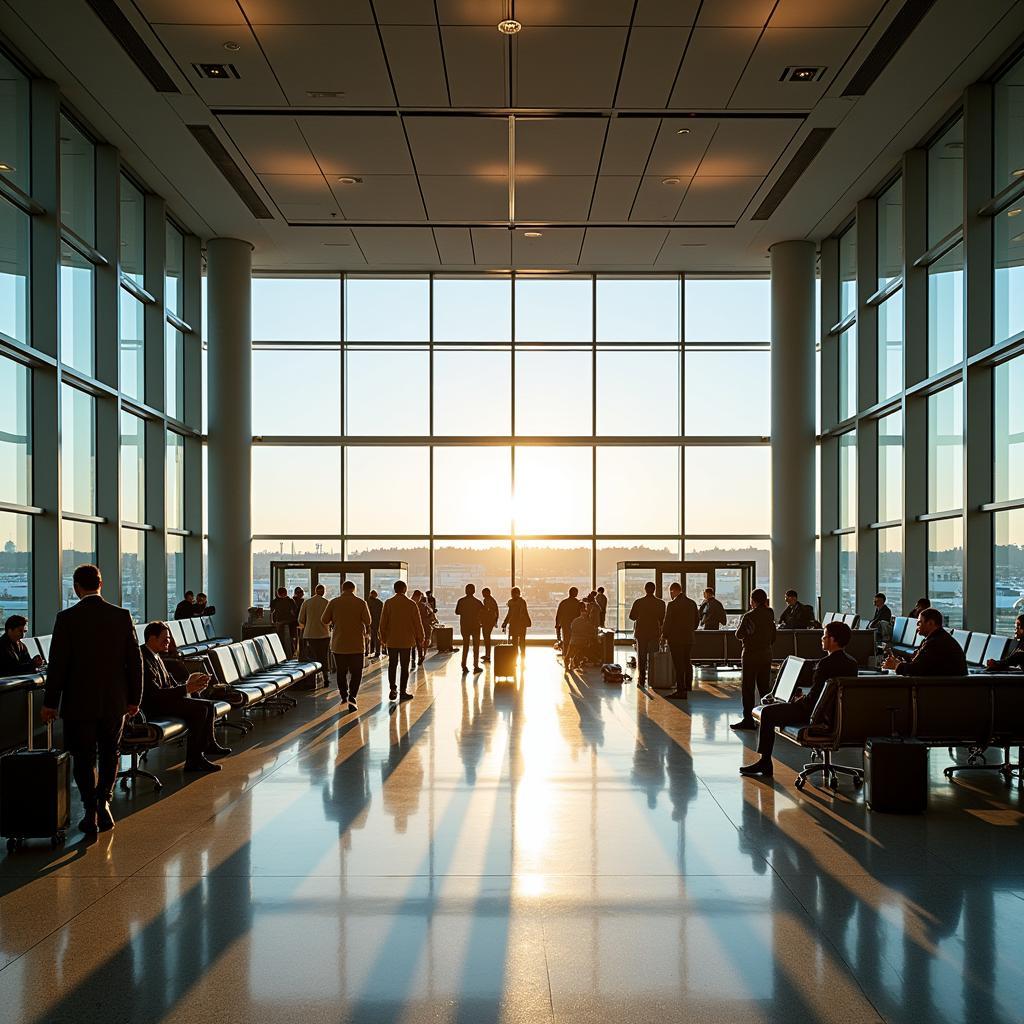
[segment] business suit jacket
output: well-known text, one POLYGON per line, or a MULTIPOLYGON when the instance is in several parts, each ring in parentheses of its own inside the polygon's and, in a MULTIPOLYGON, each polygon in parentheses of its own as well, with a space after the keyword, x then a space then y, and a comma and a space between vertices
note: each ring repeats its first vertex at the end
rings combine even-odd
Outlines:
POLYGON ((892 622, 892 613, 888 605, 884 604, 880 608, 876 608, 873 616, 866 628, 871 629, 877 629, 881 622, 892 622))
POLYGON ((967 676, 968 672, 965 653, 955 639, 945 629, 939 628, 924 640, 915 653, 911 661, 903 663, 896 668, 897 675, 914 676, 967 676))
POLYGON ((32 657, 23 641, 11 641, 5 634, 0 637, 0 677, 29 674, 35 671, 32 657))
POLYGON ((406 594, 396 594, 385 602, 380 625, 380 639, 386 647, 398 649, 407 649, 421 644, 425 636, 419 611, 415 603, 406 594))
POLYGON ((52 709, 60 708, 61 718, 71 721, 110 719, 125 715, 128 706, 139 706, 142 695, 142 659, 131 615, 126 609, 110 604, 98 595, 87 597, 57 615, 54 626, 45 688, 44 705, 52 709))
POLYGON ((1012 668, 1020 669, 1024 668, 1024 640, 1016 642, 1016 646, 1011 649, 1003 659, 996 660, 994 670, 1004 670, 1012 668))
POLYGON ((669 644, 692 644, 699 620, 697 604, 685 594, 682 594, 668 602, 662 627, 662 635, 669 644))
POLYGON ((175 606, 174 619, 179 620, 193 617, 196 606, 184 599, 175 606))
POLYGON ((727 620, 723 604, 716 598, 712 598, 699 606, 699 616, 700 628, 705 630, 718 629, 726 624, 727 620))
POLYGON ((379 597, 369 597, 367 603, 371 617, 371 625, 375 628, 379 627, 383 611, 384 603, 379 597))
POLYGON ((143 688, 141 706, 144 712, 153 707, 164 698, 171 696, 183 698, 188 696, 186 685, 182 683, 175 683, 161 657, 152 651, 144 644, 140 649, 142 657, 143 673, 143 688))
POLYGON ((653 595, 646 595, 634 601, 629 614, 629 619, 634 622, 634 636, 639 641, 646 642, 659 640, 661 636, 662 626, 666 613, 666 606, 663 600, 653 595))
MULTIPOLYGON (((844 650, 829 653, 815 663, 810 689, 792 703, 806 712, 807 719, 812 721, 812 715, 829 680, 857 676, 859 669, 857 661, 844 650)), ((837 692, 833 689, 831 696, 818 711, 817 715, 813 717, 814 724, 818 725, 831 724, 834 718, 835 698, 837 692)))
POLYGON ((579 614, 582 603, 577 598, 567 597, 559 603, 556 610, 555 623, 556 627, 568 630, 571 629, 572 623, 579 614))
POLYGON ((465 595, 456 603, 455 614, 460 618, 460 626, 462 634, 471 633, 480 629, 484 617, 485 607, 476 596, 465 595))
POLYGON ((526 600, 520 596, 511 598, 507 603, 508 610, 502 625, 508 627, 511 635, 523 635, 532 624, 526 600))
POLYGON ((762 660, 770 660, 777 631, 773 611, 766 605, 753 608, 744 614, 735 634, 742 644, 742 658, 762 660))
POLYGON ((813 611, 811 607, 798 602, 792 606, 787 606, 780 616, 779 629, 808 629, 813 628, 814 620, 813 611))

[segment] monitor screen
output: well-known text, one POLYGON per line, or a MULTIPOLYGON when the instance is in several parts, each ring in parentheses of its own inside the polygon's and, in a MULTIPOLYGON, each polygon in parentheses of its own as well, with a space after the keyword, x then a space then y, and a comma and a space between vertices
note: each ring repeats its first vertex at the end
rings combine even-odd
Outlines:
POLYGON ((806 661, 802 658, 791 656, 786 659, 778 675, 773 693, 775 700, 781 702, 786 702, 790 701, 795 690, 798 686, 806 661))
POLYGON ((966 660, 970 663, 977 664, 981 664, 984 656, 984 651, 989 638, 988 634, 980 633, 973 633, 968 644, 966 651, 966 660))

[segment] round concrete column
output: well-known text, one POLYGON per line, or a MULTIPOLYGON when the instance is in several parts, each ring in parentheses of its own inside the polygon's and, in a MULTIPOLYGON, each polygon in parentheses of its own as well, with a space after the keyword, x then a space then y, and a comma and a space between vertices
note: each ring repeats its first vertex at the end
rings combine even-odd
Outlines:
POLYGON ((772 604, 777 614, 783 609, 786 589, 797 589, 802 603, 814 605, 815 593, 815 308, 815 244, 808 241, 784 241, 771 246, 771 366, 772 516, 772 604))
POLYGON ((218 630, 238 638, 252 598, 251 547, 251 285, 251 244, 237 239, 217 238, 208 242, 208 396, 208 511, 209 589, 211 602, 217 606, 218 630))

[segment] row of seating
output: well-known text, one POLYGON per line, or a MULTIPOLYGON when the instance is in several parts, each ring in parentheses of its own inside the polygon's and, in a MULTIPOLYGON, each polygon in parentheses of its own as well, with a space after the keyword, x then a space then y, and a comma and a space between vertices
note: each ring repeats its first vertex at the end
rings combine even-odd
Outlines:
MULTIPOLYGON (((741 655, 740 643, 732 630, 699 630, 695 633, 692 654, 693 662, 710 664, 739 662, 741 655)), ((821 645, 822 633, 820 629, 801 630, 778 630, 773 647, 773 661, 780 661, 792 655, 810 659, 823 657, 821 645)), ((860 665, 868 666, 875 654, 875 640, 873 631, 854 629, 847 651, 860 665)))
MULTIPOLYGON (((1012 642, 1009 638, 998 635, 959 629, 953 629, 952 634, 964 651, 969 666, 973 668, 983 667, 989 659, 1000 660, 1005 657, 1012 642)), ((917 618, 898 616, 893 621, 893 633, 891 643, 894 650, 907 655, 922 644, 923 639, 916 631, 917 618)))
POLYGON ((860 624, 860 616, 853 613, 830 612, 825 612, 821 620, 823 626, 831 622, 836 621, 843 622, 852 629, 857 629, 860 624))

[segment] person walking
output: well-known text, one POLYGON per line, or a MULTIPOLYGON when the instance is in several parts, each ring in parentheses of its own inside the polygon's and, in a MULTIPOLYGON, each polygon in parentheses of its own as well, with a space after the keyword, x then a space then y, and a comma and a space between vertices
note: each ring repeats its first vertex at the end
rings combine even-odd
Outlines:
POLYGON ((73 573, 73 588, 80 601, 57 614, 53 630, 41 718, 49 724, 59 716, 63 720, 65 748, 72 754, 74 776, 85 810, 78 827, 85 835, 114 828, 110 805, 118 768, 118 750, 125 717, 137 715, 142 700, 143 682, 142 657, 130 611, 103 600, 101 572, 94 564, 79 565, 73 573))
POLYGON ((336 668, 338 688, 342 701, 348 704, 350 710, 357 711, 357 697, 362 677, 366 635, 371 626, 371 616, 367 603, 356 595, 354 581, 346 580, 342 585, 342 593, 328 603, 322 614, 321 624, 330 631, 330 645, 336 668))
POLYGON ((421 595, 418 605, 419 612, 423 629, 423 639, 420 649, 420 663, 422 666, 429 645, 433 627, 437 623, 436 615, 426 599, 425 595, 421 595))
POLYGON ((691 657, 695 634, 699 621, 698 605, 684 593, 679 582, 673 582, 669 587, 670 599, 666 608, 662 632, 672 657, 676 680, 676 691, 670 695, 668 699, 687 699, 688 693, 692 688, 693 672, 691 657))
POLYGON ((481 628, 484 651, 483 662, 487 663, 491 662, 492 633, 497 625, 499 617, 499 609, 497 603, 493 597, 489 588, 485 587, 482 591, 482 600, 483 610, 481 622, 481 628))
POLYGON ((294 651, 297 632, 298 610, 293 600, 288 596, 286 587, 282 586, 277 589, 275 598, 270 602, 271 620, 274 625, 278 627, 278 632, 286 649, 294 651))
POLYGON ((292 632, 293 630, 294 656, 298 656, 299 647, 298 616, 305 598, 303 587, 295 586, 291 599, 294 606, 292 632))
POLYGON ((410 657, 411 648, 423 642, 423 627, 419 612, 407 593, 407 583, 398 579, 394 584, 394 595, 385 602, 381 618, 380 637, 382 644, 387 647, 389 654, 388 670, 389 688, 389 699, 394 701, 398 695, 396 689, 396 681, 399 665, 401 666, 400 700, 411 700, 413 695, 408 692, 410 657))
POLYGON ((507 606, 507 612, 501 627, 503 632, 507 630, 513 647, 518 649, 521 659, 525 660, 526 635, 528 630, 532 625, 527 603, 522 597, 520 588, 513 586, 507 606))
POLYGON ((652 581, 645 583, 645 595, 634 601, 629 614, 629 619, 634 622, 634 634, 637 652, 637 660, 638 688, 643 688, 646 684, 650 656, 659 650, 663 623, 666 612, 665 602, 656 596, 656 584, 652 581))
POLYGON ((327 627, 323 624, 322 618, 329 604, 325 596, 325 585, 317 584, 311 597, 304 601, 300 609, 297 624, 300 636, 300 646, 305 645, 306 656, 323 664, 325 674, 330 672, 330 635, 327 627))
POLYGON ((459 617, 462 640, 462 674, 468 673, 468 658, 470 643, 473 650, 474 673, 482 671, 479 661, 479 654, 481 627, 484 615, 484 604, 475 595, 475 586, 471 583, 465 586, 465 595, 456 603, 455 614, 459 617))
POLYGON ((381 654, 380 625, 384 604, 381 600, 376 590, 370 590, 367 602, 371 617, 371 622, 368 647, 369 656, 373 659, 379 658, 381 654))
POLYGON ((567 657, 571 639, 571 629, 573 621, 578 617, 582 604, 578 598, 578 588, 574 586, 569 589, 567 597, 561 601, 557 607, 555 617, 555 626, 556 638, 559 642, 563 658, 567 657))
POLYGON ((750 610, 744 614, 735 634, 741 644, 742 697, 743 713, 740 721, 732 724, 732 728, 738 730, 753 730, 757 727, 752 715, 755 704, 755 692, 763 697, 771 689, 771 672, 772 650, 776 635, 775 616, 768 603, 767 593, 759 588, 751 592, 749 600, 750 610))

